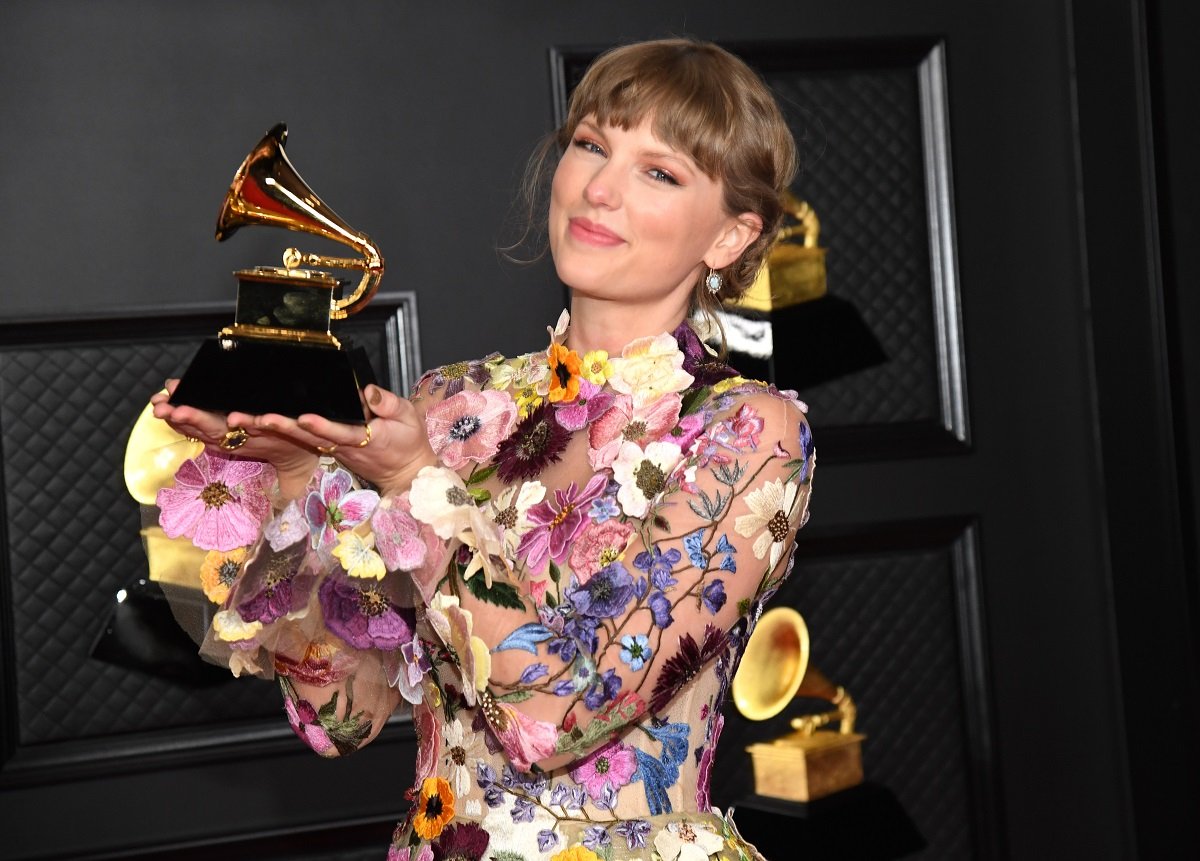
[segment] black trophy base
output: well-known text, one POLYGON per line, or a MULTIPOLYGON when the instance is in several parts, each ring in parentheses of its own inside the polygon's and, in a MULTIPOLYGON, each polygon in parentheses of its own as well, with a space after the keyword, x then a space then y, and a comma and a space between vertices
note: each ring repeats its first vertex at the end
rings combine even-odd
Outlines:
POLYGON ((218 339, 212 338, 203 342, 171 397, 171 403, 222 413, 237 411, 259 415, 272 413, 295 417, 309 412, 343 423, 362 424, 365 417, 359 393, 361 387, 375 381, 364 351, 257 340, 239 339, 232 350, 223 350, 218 339))
POLYGON ((742 836, 757 847, 764 857, 776 861, 797 858, 836 858, 842 861, 878 861, 905 857, 926 847, 926 842, 893 793, 885 787, 867 782, 807 803, 795 802, 753 795, 734 805, 733 817, 742 836))

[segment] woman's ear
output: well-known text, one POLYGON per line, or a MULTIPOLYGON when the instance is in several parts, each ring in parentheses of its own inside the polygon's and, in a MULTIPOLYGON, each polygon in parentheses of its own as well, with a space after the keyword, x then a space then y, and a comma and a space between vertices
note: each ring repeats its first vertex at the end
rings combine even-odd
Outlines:
POLYGON ((757 213, 746 212, 732 219, 722 232, 704 257, 704 264, 714 269, 722 269, 736 261, 750 244, 761 235, 763 224, 761 217, 757 213))

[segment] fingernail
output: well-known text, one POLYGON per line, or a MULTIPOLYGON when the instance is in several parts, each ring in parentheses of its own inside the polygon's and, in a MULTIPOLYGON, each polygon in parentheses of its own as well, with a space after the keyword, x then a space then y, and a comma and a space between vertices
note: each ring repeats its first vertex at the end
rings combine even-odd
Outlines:
POLYGON ((382 392, 377 386, 371 386, 372 391, 368 397, 368 402, 373 405, 377 405, 382 399, 382 392))

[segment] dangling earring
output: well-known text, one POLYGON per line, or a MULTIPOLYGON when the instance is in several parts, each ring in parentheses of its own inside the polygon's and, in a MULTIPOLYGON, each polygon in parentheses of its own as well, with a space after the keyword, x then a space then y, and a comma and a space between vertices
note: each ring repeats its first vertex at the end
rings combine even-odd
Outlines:
POLYGON ((723 286, 723 276, 710 266, 709 273, 705 280, 705 284, 708 291, 714 295, 720 292, 723 286))

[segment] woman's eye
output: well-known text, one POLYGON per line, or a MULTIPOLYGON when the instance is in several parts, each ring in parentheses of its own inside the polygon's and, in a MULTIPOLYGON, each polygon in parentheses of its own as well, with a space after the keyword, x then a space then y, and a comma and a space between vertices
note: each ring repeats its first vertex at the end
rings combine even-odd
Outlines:
POLYGON ((585 138, 578 138, 572 143, 577 147, 587 152, 601 155, 605 155, 603 148, 592 140, 585 138))
POLYGON ((672 185, 679 185, 679 182, 668 172, 659 168, 652 168, 647 171, 649 176, 656 181, 672 185))

